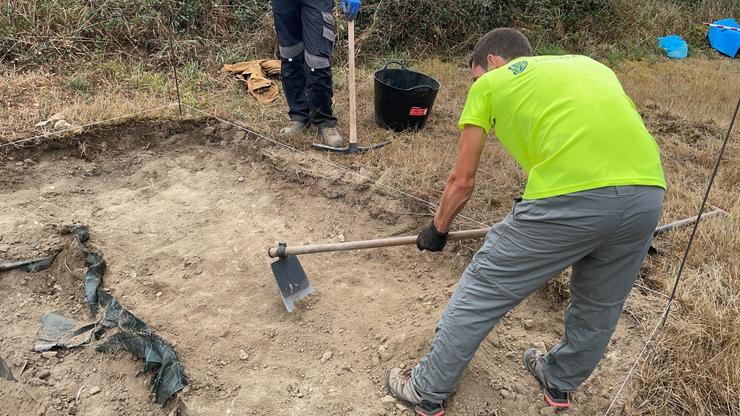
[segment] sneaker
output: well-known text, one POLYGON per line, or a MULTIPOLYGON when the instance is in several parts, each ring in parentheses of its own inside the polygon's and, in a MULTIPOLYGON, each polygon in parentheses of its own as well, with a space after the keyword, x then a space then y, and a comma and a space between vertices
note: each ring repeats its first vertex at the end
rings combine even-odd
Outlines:
POLYGON ((414 410, 416 416, 442 416, 446 413, 443 405, 438 403, 432 403, 422 399, 413 386, 411 379, 411 369, 394 368, 387 371, 387 387, 392 396, 393 396, 401 402, 414 410))
POLYGON ((303 133, 308 127, 308 124, 296 120, 292 120, 290 124, 286 127, 280 130, 279 136, 283 137, 287 137, 292 136, 303 133))
POLYGON ((560 409, 564 409, 571 406, 571 396, 570 392, 565 392, 553 387, 549 387, 544 375, 542 364, 545 354, 534 348, 530 348, 523 354, 523 362, 524 366, 537 380, 543 392, 545 401, 548 405, 560 409))
POLYGON ((323 140, 326 145, 337 148, 341 147, 343 140, 337 129, 334 127, 324 127, 319 129, 320 133, 323 140))

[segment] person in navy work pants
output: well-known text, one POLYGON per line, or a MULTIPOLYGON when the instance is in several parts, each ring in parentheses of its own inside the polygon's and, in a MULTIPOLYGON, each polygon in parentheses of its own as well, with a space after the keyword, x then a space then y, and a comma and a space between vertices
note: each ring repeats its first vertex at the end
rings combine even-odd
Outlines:
MULTIPOLYGON (((335 39, 333 11, 333 0, 271 0, 273 13, 281 60, 281 74, 283 87, 289 107, 290 124, 279 132, 283 137, 302 133, 312 125, 316 125, 323 140, 329 146, 340 147, 343 139, 336 128, 337 121, 332 109, 333 85, 331 67, 331 56, 335 39)), ((340 0, 340 7, 348 20, 354 19, 360 8, 360 0, 340 0)))

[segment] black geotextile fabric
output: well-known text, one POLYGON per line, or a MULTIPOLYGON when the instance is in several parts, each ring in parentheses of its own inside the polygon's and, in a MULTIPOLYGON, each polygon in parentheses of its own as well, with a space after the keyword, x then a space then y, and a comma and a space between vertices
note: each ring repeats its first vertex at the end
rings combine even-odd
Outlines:
MULTIPOLYGON (((102 277, 106 270, 106 264, 102 254, 91 249, 88 244, 90 235, 88 226, 80 226, 66 230, 74 235, 78 246, 84 254, 87 267, 84 277, 84 285, 85 299, 90 308, 93 317, 97 316, 98 308, 104 308, 103 315, 98 322, 82 326, 76 321, 53 312, 47 314, 41 319, 42 327, 34 350, 39 352, 58 348, 67 349, 79 347, 101 338, 110 330, 118 330, 95 349, 100 352, 127 351, 144 360, 144 372, 155 371, 149 387, 155 393, 158 404, 164 405, 170 397, 185 387, 188 383, 184 368, 179 360, 173 347, 155 333, 147 324, 124 308, 114 297, 101 289, 102 277)), ((19 268, 29 271, 39 271, 38 266, 43 259, 43 269, 48 268, 58 253, 42 259, 12 263, 0 263, 0 271, 19 268), (29 268, 23 268, 32 263, 38 265, 29 268)), ((7 367, 4 362, 0 362, 0 377, 7 377, 3 369, 7 367)))
POLYGON ((0 377, 9 381, 16 381, 9 367, 4 360, 0 357, 0 377))
POLYGON ((147 324, 121 306, 116 300, 106 292, 100 291, 97 296, 100 304, 105 307, 105 314, 99 326, 106 328, 117 327, 119 331, 95 349, 101 352, 111 352, 121 350, 127 351, 144 360, 144 373, 154 369, 156 373, 151 382, 151 388, 156 394, 158 403, 162 405, 174 394, 187 385, 187 380, 184 369, 171 345, 170 345, 151 330, 147 324))
POLYGON ((37 337, 37 342, 34 347, 34 351, 41 352, 59 348, 66 349, 70 349, 87 344, 92 341, 94 330, 97 324, 93 323, 82 326, 75 320, 53 312, 44 315, 41 320, 42 327, 37 337))
POLYGON ((103 317, 95 329, 95 337, 99 338, 108 329, 117 328, 118 332, 96 348, 97 351, 106 352, 121 350, 127 351, 144 360, 144 372, 155 370, 156 374, 151 381, 150 387, 155 393, 159 404, 164 405, 169 398, 188 384, 184 369, 171 345, 154 333, 148 325, 127 310, 112 296, 101 289, 102 277, 106 269, 106 264, 101 254, 92 250, 88 247, 89 237, 89 228, 85 226, 74 229, 78 244, 86 256, 85 260, 88 267, 84 277, 85 296, 93 314, 97 312, 98 305, 105 308, 103 317))
POLYGON ((53 262, 59 252, 57 252, 41 258, 29 260, 13 262, 0 262, 0 272, 15 269, 22 270, 28 272, 38 272, 47 269, 53 262))
POLYGON ((98 299, 98 290, 102 281, 102 277, 106 270, 106 264, 102 256, 98 253, 90 249, 87 244, 89 240, 89 228, 86 226, 81 226, 73 229, 78 246, 85 254, 85 261, 88 266, 84 276, 84 284, 85 298, 93 315, 97 315, 98 299))

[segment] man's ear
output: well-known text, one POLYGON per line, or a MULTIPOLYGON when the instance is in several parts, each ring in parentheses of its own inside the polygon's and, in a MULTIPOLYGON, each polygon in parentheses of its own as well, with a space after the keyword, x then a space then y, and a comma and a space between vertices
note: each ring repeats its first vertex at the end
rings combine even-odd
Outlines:
POLYGON ((491 54, 488 54, 486 58, 487 62, 488 70, 493 70, 505 65, 508 61, 500 56, 491 54))

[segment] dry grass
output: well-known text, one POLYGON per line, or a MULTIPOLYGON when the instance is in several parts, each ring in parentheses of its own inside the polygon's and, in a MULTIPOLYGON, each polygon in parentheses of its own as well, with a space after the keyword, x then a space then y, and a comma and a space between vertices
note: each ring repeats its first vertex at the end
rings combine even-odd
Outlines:
MULTIPOLYGON (((678 294, 679 305, 636 375, 640 384, 633 383, 633 397, 622 413, 652 415, 678 414, 703 415, 740 415, 740 368, 737 364, 740 353, 740 206, 740 127, 736 125, 709 202, 730 211, 730 217, 708 221, 700 227, 678 294)), ((692 215, 698 208, 702 192, 738 98, 740 79, 740 66, 729 60, 690 60, 677 62, 662 60, 653 64, 627 63, 620 66, 619 72, 627 90, 643 110, 655 104, 669 113, 647 111, 648 124, 660 143, 669 186, 664 214, 664 221, 692 215)), ((669 291, 690 231, 684 228, 657 239, 656 244, 663 254, 651 261, 652 272, 648 279, 663 286, 663 291, 669 291)))
POLYGON ((617 70, 628 94, 642 107, 652 104, 656 104, 677 116, 691 121, 702 122, 712 122, 723 126, 729 122, 729 116, 736 102, 740 88, 740 65, 735 61, 728 59, 707 59, 690 58, 678 61, 659 58, 658 62, 622 62, 617 66, 617 70))
MULTIPOLYGON (((740 415, 740 366, 736 365, 740 350, 740 233, 740 126, 737 126, 709 202, 732 212, 729 217, 709 220, 701 227, 679 291, 679 304, 644 364, 640 366, 626 398, 623 414, 740 415)), ((694 216, 737 96, 740 74, 737 63, 727 60, 692 59, 678 62, 659 59, 654 63, 625 62, 616 69, 659 143, 669 184, 663 222, 694 216)), ((72 123, 79 124, 114 117, 171 102, 174 85, 167 74, 114 60, 91 65, 72 75, 61 76, 39 71, 21 73, 0 68, 0 140, 18 139, 32 135, 34 123, 64 109, 72 123)), ((390 139, 395 143, 377 152, 354 157, 339 155, 318 155, 368 175, 380 183, 406 191, 436 203, 455 156, 457 133, 455 125, 470 83, 467 68, 430 59, 412 66, 439 78, 443 86, 428 124, 422 132, 395 134, 378 128, 373 121, 373 89, 372 68, 361 69, 358 76, 360 142, 368 144, 390 139)), ((262 107, 233 82, 216 71, 206 72, 194 64, 186 64, 179 70, 184 101, 272 136, 287 119, 284 98, 262 107)), ((485 150, 476 192, 463 214, 477 221, 493 223, 510 209, 510 200, 519 194, 525 179, 513 161, 492 139, 485 150)), ((681 229, 660 237, 654 242, 663 255, 650 259, 643 283, 662 292, 668 292, 690 229, 681 229)), ((347 131, 347 107, 346 68, 335 69, 335 101, 341 131, 347 131)), ((409 211, 418 214, 420 224, 432 209, 407 198, 409 211)), ((289 143, 306 151, 314 137, 307 135, 289 143)), ((473 227, 475 222, 460 220, 458 227, 473 227)), ((158 115, 175 115, 176 107, 162 112, 158 115)))

